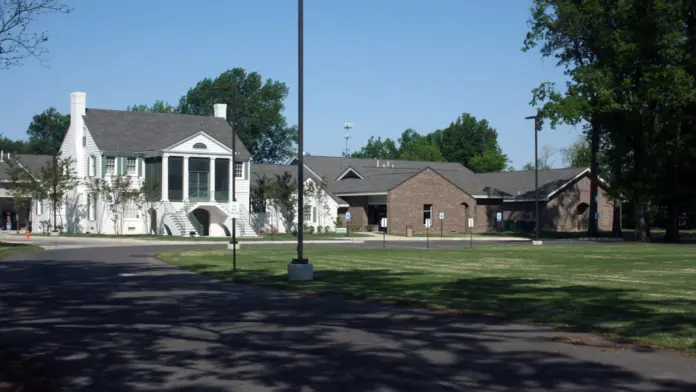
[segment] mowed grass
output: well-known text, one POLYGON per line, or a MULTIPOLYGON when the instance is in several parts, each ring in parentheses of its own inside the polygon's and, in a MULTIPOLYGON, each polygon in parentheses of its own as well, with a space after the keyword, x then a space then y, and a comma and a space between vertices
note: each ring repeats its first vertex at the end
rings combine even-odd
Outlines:
POLYGON ((245 248, 238 252, 236 273, 231 272, 231 254, 225 250, 198 250, 160 253, 159 258, 165 262, 223 280, 324 293, 340 294, 358 298, 404 302, 464 313, 502 317, 508 320, 570 327, 576 330, 598 332, 615 338, 624 338, 696 354, 696 248, 686 245, 615 244, 549 245, 537 247, 526 245, 491 245, 465 249, 404 249, 307 248, 305 252, 315 269, 315 280, 311 282, 287 282, 287 264, 294 255, 294 249, 245 248))
POLYGON ((30 245, 8 243, 4 243, 0 242, 0 260, 4 259, 12 255, 29 251, 35 250, 39 250, 42 248, 30 245))

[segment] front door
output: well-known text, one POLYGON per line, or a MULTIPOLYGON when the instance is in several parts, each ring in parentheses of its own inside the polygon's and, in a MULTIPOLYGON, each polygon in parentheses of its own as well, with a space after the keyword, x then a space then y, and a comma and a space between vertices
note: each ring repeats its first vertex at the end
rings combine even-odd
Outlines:
POLYGON ((196 201, 206 201, 210 200, 209 191, 209 172, 203 172, 193 171, 189 173, 189 199, 196 201))

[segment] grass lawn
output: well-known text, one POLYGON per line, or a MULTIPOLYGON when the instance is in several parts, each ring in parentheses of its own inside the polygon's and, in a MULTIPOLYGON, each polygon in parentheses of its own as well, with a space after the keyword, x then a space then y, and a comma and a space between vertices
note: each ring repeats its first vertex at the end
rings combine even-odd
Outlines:
MULTIPOLYGON (((64 233, 60 236, 71 237, 102 238, 110 238, 114 239, 119 238, 159 241, 214 241, 227 242, 232 238, 228 237, 195 237, 175 236, 131 235, 116 235, 94 234, 80 234, 64 233)), ((304 233, 304 240, 310 241, 315 240, 340 240, 360 238, 366 236, 366 234, 358 233, 351 233, 347 238, 345 234, 338 234, 334 233, 328 234, 312 234, 304 233)), ((238 237, 237 241, 281 241, 296 240, 296 238, 290 234, 278 234, 276 235, 263 235, 255 237, 238 237)))
POLYGON ((546 245, 539 247, 528 245, 490 245, 466 249, 449 249, 427 250, 398 248, 386 249, 308 248, 305 253, 315 267, 315 280, 311 282, 287 282, 286 271, 288 261, 294 256, 294 249, 244 248, 238 254, 237 265, 240 270, 235 274, 230 271, 231 263, 229 252, 224 250, 197 250, 159 253, 158 257, 165 262, 220 279, 306 291, 339 294, 360 298, 404 302, 464 313, 504 317, 509 320, 571 327, 577 330, 603 333, 609 336, 627 338, 696 354, 696 247, 685 245, 634 244, 588 244, 584 245, 546 245))
POLYGON ((4 243, 0 242, 0 260, 7 258, 11 255, 28 251, 37 250, 42 249, 39 247, 28 245, 8 243, 4 243))

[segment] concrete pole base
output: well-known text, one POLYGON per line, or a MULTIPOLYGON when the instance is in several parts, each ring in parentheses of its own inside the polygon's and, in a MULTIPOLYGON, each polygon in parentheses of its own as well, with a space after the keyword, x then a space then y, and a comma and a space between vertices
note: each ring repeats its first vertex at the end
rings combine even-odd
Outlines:
POLYGON ((532 245, 543 245, 543 241, 539 240, 533 240, 532 243, 532 245))
POLYGON ((291 281, 312 281, 314 277, 313 264, 303 264, 289 263, 288 266, 288 279, 291 281))
POLYGON ((240 250, 241 247, 239 243, 234 244, 230 243, 228 243, 227 246, 228 250, 232 250, 237 249, 235 250, 240 250))

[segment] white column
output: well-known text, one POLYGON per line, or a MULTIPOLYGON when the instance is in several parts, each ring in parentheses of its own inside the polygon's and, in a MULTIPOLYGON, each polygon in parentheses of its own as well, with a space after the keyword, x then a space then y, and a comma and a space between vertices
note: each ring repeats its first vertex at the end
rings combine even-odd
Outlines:
POLYGON ((168 201, 168 159, 169 155, 163 155, 162 158, 162 168, 161 166, 162 174, 161 183, 162 201, 168 201))
POLYGON ((210 185, 209 183, 210 189, 210 201, 214 202, 216 201, 215 196, 215 191, 216 187, 215 180, 215 162, 216 158, 211 156, 210 161, 210 185))
POLYGON ((183 160, 183 200, 188 202, 189 198, 189 157, 184 155, 183 160))
POLYGON ((234 160, 230 158, 229 165, 229 178, 228 193, 229 201, 232 202, 233 198, 232 199, 233 181, 235 181, 234 172, 234 160))

